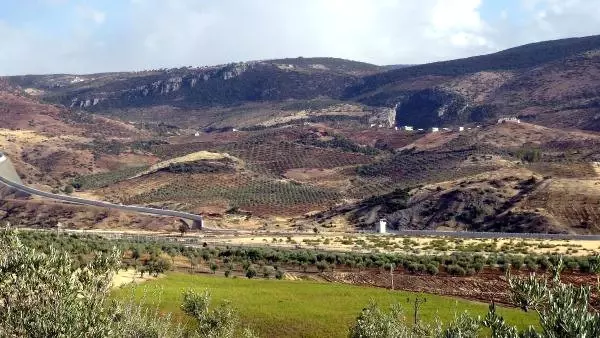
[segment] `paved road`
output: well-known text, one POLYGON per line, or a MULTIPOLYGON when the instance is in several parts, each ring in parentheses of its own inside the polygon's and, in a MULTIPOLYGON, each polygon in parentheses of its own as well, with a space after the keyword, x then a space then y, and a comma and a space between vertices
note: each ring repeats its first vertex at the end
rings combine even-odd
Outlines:
MULTIPOLYGON (((78 204, 126 211, 152 215, 176 217, 198 222, 204 221, 201 215, 178 211, 136 206, 123 205, 106 202, 56 194, 32 188, 19 183, 17 183, 0 176, 0 182, 10 187, 19 191, 38 196, 55 200, 78 204)), ((6 156, 0 155, 0 163, 1 163, 7 160, 6 156)))

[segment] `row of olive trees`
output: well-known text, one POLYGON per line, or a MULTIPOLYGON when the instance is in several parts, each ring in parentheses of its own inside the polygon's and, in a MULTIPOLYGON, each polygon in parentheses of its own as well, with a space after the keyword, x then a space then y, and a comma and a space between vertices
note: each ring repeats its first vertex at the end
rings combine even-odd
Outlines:
MULTIPOLYGON (((231 263, 281 267, 307 269, 312 266, 320 271, 341 267, 360 270, 377 268, 387 270, 392 265, 409 273, 434 275, 443 272, 453 275, 470 275, 479 273, 486 267, 499 268, 504 271, 509 267, 514 270, 526 269, 533 272, 548 271, 549 267, 557 262, 559 255, 541 255, 533 254, 523 255, 496 253, 485 255, 481 253, 463 252, 431 254, 367 253, 345 252, 327 252, 307 249, 299 250, 280 248, 252 247, 253 248, 213 247, 206 244, 201 248, 188 247, 172 242, 127 239, 113 240, 91 235, 59 234, 52 232, 42 232, 30 231, 19 235, 20 239, 29 246, 44 251, 48 249, 49 243, 76 256, 82 264, 96 251, 108 252, 115 245, 125 254, 123 263, 141 268, 151 263, 156 263, 152 267, 168 267, 159 260, 168 255, 174 266, 175 257, 183 256, 188 259, 191 269, 202 262, 209 264, 222 262, 221 266, 227 268, 231 263)), ((565 255, 564 260, 566 270, 592 274, 591 267, 599 263, 600 258, 593 256, 570 257, 565 255)))
MULTIPOLYGON (((440 323, 429 325, 417 322, 412 325, 407 322, 399 305, 395 305, 388 311, 383 310, 373 303, 363 310, 350 330, 349 336, 353 338, 401 338, 408 337, 475 338, 490 334, 494 338, 583 338, 600 337, 600 314, 590 306, 592 286, 578 286, 562 283, 559 277, 564 265, 561 259, 552 269, 552 279, 536 277, 534 273, 527 277, 514 277, 507 273, 512 304, 524 311, 535 311, 538 315, 539 321, 538 328, 531 326, 521 331, 506 322, 496 311, 496 306, 492 303, 487 314, 484 318, 472 316, 465 312, 450 323, 440 323)), ((600 272, 600 264, 593 267, 595 272, 600 272)))
POLYGON ((219 337, 254 336, 250 331, 241 331, 236 313, 229 304, 223 304, 211 310, 209 293, 198 294, 190 291, 183 295, 182 310, 194 319, 193 331, 186 330, 172 323, 169 316, 159 315, 158 311, 148 311, 142 306, 134 302, 118 302, 109 298, 112 279, 121 262, 121 254, 115 249, 105 253, 99 253, 85 265, 78 264, 69 253, 51 248, 45 253, 27 246, 20 241, 17 233, 3 230, 0 234, 0 337, 202 337, 219 337))

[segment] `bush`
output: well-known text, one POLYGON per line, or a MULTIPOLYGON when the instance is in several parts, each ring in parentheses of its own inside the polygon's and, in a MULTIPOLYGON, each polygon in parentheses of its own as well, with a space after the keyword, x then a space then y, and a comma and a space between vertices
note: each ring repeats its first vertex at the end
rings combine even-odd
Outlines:
POLYGON ((319 271, 321 273, 328 269, 329 265, 325 262, 319 261, 321 262, 317 262, 316 266, 319 271))
POLYGON ((209 267, 212 273, 215 274, 218 269, 218 265, 214 262, 211 262, 209 267))
POLYGON ((538 149, 534 148, 523 148, 517 153, 517 157, 523 161, 530 162, 536 162, 540 160, 542 156, 542 152, 538 149))
POLYGON ((389 312, 383 311, 374 303, 372 303, 362 310, 353 327, 351 327, 349 337, 353 338, 376 337, 410 337, 411 331, 412 331, 403 320, 402 310, 399 305, 392 307, 389 312))
POLYGON ((239 320, 236 314, 228 303, 222 304, 211 310, 210 305, 211 300, 208 291, 199 293, 189 290, 184 293, 181 308, 184 312, 194 318, 196 322, 196 332, 199 337, 233 337, 237 326, 238 326, 239 320))
POLYGON ((431 275, 437 275, 439 272, 438 266, 434 264, 428 264, 426 268, 427 269, 427 273, 431 275))
POLYGON ((523 258, 519 256, 515 256, 511 258, 511 266, 518 270, 521 269, 521 268, 524 264, 523 258))
POLYGON ((250 267, 246 270, 246 274, 245 274, 247 278, 251 279, 255 277, 256 277, 257 273, 256 269, 254 267, 250 267))
POLYGON ((463 267, 453 264, 455 265, 450 265, 446 267, 446 270, 448 274, 462 276, 466 275, 466 271, 463 267))
POLYGON ((147 261, 145 266, 144 267, 144 271, 145 271, 156 276, 159 274, 164 273, 169 270, 171 269, 171 263, 167 260, 161 257, 152 257, 151 259, 147 261))

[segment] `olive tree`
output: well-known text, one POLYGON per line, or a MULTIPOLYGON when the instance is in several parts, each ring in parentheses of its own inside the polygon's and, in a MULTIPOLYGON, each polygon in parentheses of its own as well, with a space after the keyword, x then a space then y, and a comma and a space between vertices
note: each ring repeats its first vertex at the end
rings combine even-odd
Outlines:
POLYGON ((66 253, 50 248, 47 254, 23 245, 14 231, 1 231, 0 236, 0 337, 128 337, 151 336, 169 337, 178 335, 169 322, 158 317, 150 316, 132 303, 127 304, 114 302, 108 298, 112 277, 120 265, 120 253, 115 249, 107 253, 96 254, 87 264, 80 266, 66 253))
MULTIPOLYGON (((109 298, 112 278, 120 266, 121 255, 115 248, 106 253, 98 253, 85 265, 78 264, 69 254, 50 247, 47 253, 43 253, 24 245, 14 231, 1 231, 0 236, 0 337, 126 337, 130 338, 145 337, 232 337, 236 331, 238 322, 237 315, 229 305, 222 305, 213 310, 209 310, 210 298, 208 294, 185 293, 182 309, 198 321, 197 329, 187 332, 171 323, 170 316, 161 314, 157 308, 153 311, 135 301, 134 297, 128 302, 117 302, 109 298)), ((246 337, 256 337, 251 331, 247 330, 239 333, 246 337)))
POLYGON ((200 293, 189 290, 183 293, 183 301, 181 308, 184 312, 194 318, 196 322, 196 330, 194 334, 199 337, 220 338, 228 338, 241 336, 246 337, 257 337, 254 333, 248 329, 238 333, 240 320, 233 308, 227 301, 223 303, 211 308, 211 299, 210 294, 206 290, 200 293))
POLYGON ((98 255, 86 265, 76 269, 70 255, 51 248, 48 255, 23 246, 14 233, 3 232, 0 236, 0 330, 2 336, 63 336, 67 335, 80 336, 106 336, 114 334, 112 323, 116 314, 114 311, 109 310, 107 297, 112 276, 120 262, 119 253, 114 250, 110 253, 98 255))

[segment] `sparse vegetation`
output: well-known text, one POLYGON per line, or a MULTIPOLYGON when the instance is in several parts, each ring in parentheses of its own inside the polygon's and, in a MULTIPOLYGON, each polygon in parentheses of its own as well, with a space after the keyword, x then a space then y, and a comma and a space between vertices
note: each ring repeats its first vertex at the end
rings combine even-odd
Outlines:
MULTIPOLYGON (((414 315, 414 325, 409 325, 402 312, 399 304, 395 304, 389 312, 383 311, 376 305, 372 303, 361 312, 350 332, 350 337, 473 337, 480 336, 486 330, 491 331, 491 336, 511 338, 526 337, 594 337, 600 335, 600 315, 591 309, 590 302, 593 289, 589 286, 578 287, 560 282, 559 276, 563 262, 559 259, 553 269, 553 277, 552 281, 532 275, 528 277, 513 277, 508 274, 509 286, 512 304, 526 312, 532 310, 536 312, 539 319, 538 328, 532 325, 524 329, 508 324, 502 316, 498 313, 496 305, 492 302, 486 317, 476 317, 465 312, 459 315, 454 321, 434 327, 421 322, 414 315)), ((597 271, 600 266, 596 264, 593 268, 597 271)), ((415 303, 415 314, 418 304, 416 298, 415 303)))

